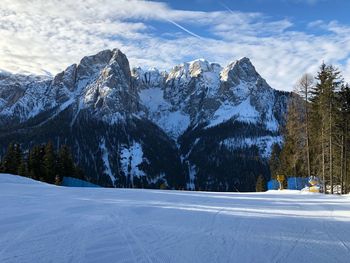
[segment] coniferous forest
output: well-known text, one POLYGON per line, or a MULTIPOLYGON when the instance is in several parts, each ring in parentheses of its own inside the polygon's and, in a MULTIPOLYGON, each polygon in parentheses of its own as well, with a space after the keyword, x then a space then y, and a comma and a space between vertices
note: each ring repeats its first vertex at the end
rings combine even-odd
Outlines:
POLYGON ((288 107, 288 112, 286 120, 286 125, 284 129, 284 143, 282 147, 277 144, 273 146, 272 154, 270 160, 270 168, 273 179, 278 174, 283 174, 287 176, 307 177, 311 176, 315 176, 319 178, 325 192, 332 193, 348 193, 350 181, 349 171, 350 141, 349 135, 350 113, 350 89, 349 84, 344 83, 341 73, 338 69, 331 65, 322 64, 319 69, 316 77, 308 74, 303 75, 295 86, 288 107))
POLYGON ((19 143, 10 143, 7 150, 0 163, 0 172, 3 173, 16 174, 51 184, 60 184, 64 176, 72 177, 80 179, 85 179, 84 173, 74 162, 69 148, 67 145, 63 145, 56 151, 51 141, 46 144, 36 145, 27 151, 23 151, 19 143))

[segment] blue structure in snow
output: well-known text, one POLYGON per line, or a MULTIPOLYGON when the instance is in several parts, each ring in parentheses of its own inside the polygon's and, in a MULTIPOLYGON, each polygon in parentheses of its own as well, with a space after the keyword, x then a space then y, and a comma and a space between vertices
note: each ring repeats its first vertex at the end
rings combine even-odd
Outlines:
MULTIPOLYGON (((287 180, 287 189, 292 190, 300 190, 304 188, 305 186, 309 186, 309 178, 295 177, 288 177, 287 180)), ((267 184, 268 191, 269 190, 278 190, 279 188, 279 184, 277 180, 270 180, 267 184)))
POLYGON ((61 184, 62 186, 73 187, 101 187, 99 186, 86 181, 75 178, 69 177, 63 177, 62 183, 61 184))
POLYGON ((289 177, 287 180, 287 185, 288 185, 287 189, 294 190, 300 190, 304 188, 304 187, 309 185, 309 178, 295 177, 289 177))
POLYGON ((267 184, 267 189, 270 190, 278 190, 279 188, 279 184, 277 180, 270 180, 267 184))

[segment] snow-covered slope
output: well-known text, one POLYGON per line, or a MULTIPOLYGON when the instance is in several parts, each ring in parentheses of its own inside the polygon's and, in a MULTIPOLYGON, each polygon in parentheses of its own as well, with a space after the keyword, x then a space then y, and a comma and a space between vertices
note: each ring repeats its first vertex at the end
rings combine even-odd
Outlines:
POLYGON ((350 197, 328 196, 317 194, 305 195, 295 191, 258 193, 223 193, 122 189, 89 188, 67 188, 44 184, 16 176, 0 174, 0 262, 4 263, 91 262, 201 262, 287 262, 316 262, 321 263, 336 262, 345 263, 349 262, 350 242, 350 197))

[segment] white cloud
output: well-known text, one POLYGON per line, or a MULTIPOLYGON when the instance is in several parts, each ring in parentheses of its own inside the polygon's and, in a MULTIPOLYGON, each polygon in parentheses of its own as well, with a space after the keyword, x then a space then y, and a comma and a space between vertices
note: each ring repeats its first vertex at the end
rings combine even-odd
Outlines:
POLYGON ((326 23, 319 21, 309 24, 309 28, 320 28, 326 31, 325 35, 318 36, 291 30, 293 23, 287 19, 275 20, 258 13, 246 13, 229 10, 211 12, 176 10, 163 3, 146 1, 108 0, 50 0, 1 0, 0 5, 0 68, 16 72, 22 71, 36 73, 51 72, 55 74, 71 64, 79 61, 83 56, 95 53, 106 48, 120 48, 128 57, 133 66, 169 68, 185 60, 201 57, 224 64, 244 56, 250 57, 260 73, 275 88, 289 90, 304 71, 315 72, 322 61, 338 64, 342 61, 347 61, 342 68, 350 75, 349 57, 350 51, 350 28, 336 22, 326 23), (170 28, 172 32, 165 33, 164 29, 170 28))

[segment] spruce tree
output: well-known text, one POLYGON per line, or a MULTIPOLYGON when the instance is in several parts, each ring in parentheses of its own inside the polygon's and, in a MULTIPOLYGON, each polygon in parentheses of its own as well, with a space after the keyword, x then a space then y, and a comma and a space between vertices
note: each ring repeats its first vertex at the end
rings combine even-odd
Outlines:
POLYGON ((300 177, 307 176, 307 173, 305 153, 306 139, 304 131, 304 121, 303 102, 300 96, 295 93, 293 93, 290 99, 288 106, 287 122, 284 131, 284 144, 280 156, 281 167, 280 170, 281 173, 287 176, 296 176, 300 177))
POLYGON ((64 145, 60 148, 58 156, 59 168, 59 175, 61 178, 65 176, 74 177, 75 173, 75 166, 69 149, 67 145, 64 145))
POLYGON ((43 146, 35 146, 29 151, 28 164, 29 176, 34 179, 39 180, 44 180, 44 168, 43 159, 45 151, 43 146))
POLYGON ((3 172, 5 173, 18 174, 18 169, 22 161, 22 152, 19 144, 14 143, 10 143, 9 145, 6 153, 3 160, 3 172))
POLYGON ((18 175, 24 176, 27 177, 28 175, 28 171, 27 160, 26 162, 23 158, 18 168, 18 175))
POLYGON ((311 175, 311 161, 310 138, 310 114, 309 114, 311 91, 314 85, 314 79, 312 75, 308 74, 304 74, 299 80, 296 85, 294 91, 300 96, 302 105, 303 122, 299 124, 301 124, 300 137, 304 138, 305 150, 305 159, 307 170, 307 176, 310 177, 311 175))
POLYGON ((340 143, 341 151, 340 160, 341 172, 340 176, 341 192, 344 193, 348 193, 349 189, 349 176, 348 161, 350 154, 349 152, 350 150, 349 144, 350 142, 349 134, 350 130, 350 88, 348 84, 343 85, 338 95, 340 119, 339 124, 341 132, 341 138, 340 143))
POLYGON ((337 104, 336 95, 343 81, 339 71, 331 65, 322 64, 316 78, 317 82, 312 91, 312 110, 311 110, 313 130, 313 144, 315 148, 314 153, 317 167, 321 167, 318 171, 322 176, 322 180, 324 185, 324 189, 327 189, 327 181, 329 184, 331 194, 333 191, 336 177, 335 175, 338 171, 335 165, 337 160, 336 157, 335 141, 337 132, 336 130, 337 114, 337 104))
POLYGON ((261 175, 259 175, 256 182, 256 192, 263 192, 267 191, 267 187, 265 178, 261 175))
POLYGON ((44 180, 46 182, 54 184, 57 170, 56 154, 55 153, 53 145, 51 141, 50 141, 46 144, 45 149, 45 153, 43 157, 44 175, 45 175, 44 180))
POLYGON ((13 167, 15 166, 14 161, 14 143, 10 143, 8 146, 7 150, 4 156, 2 164, 3 166, 3 172, 6 173, 14 173, 15 168, 13 167))
POLYGON ((277 174, 281 173, 281 168, 282 170, 281 164, 280 157, 282 149, 278 143, 274 143, 272 147, 271 156, 269 160, 269 164, 271 175, 272 178, 275 179, 277 174))

